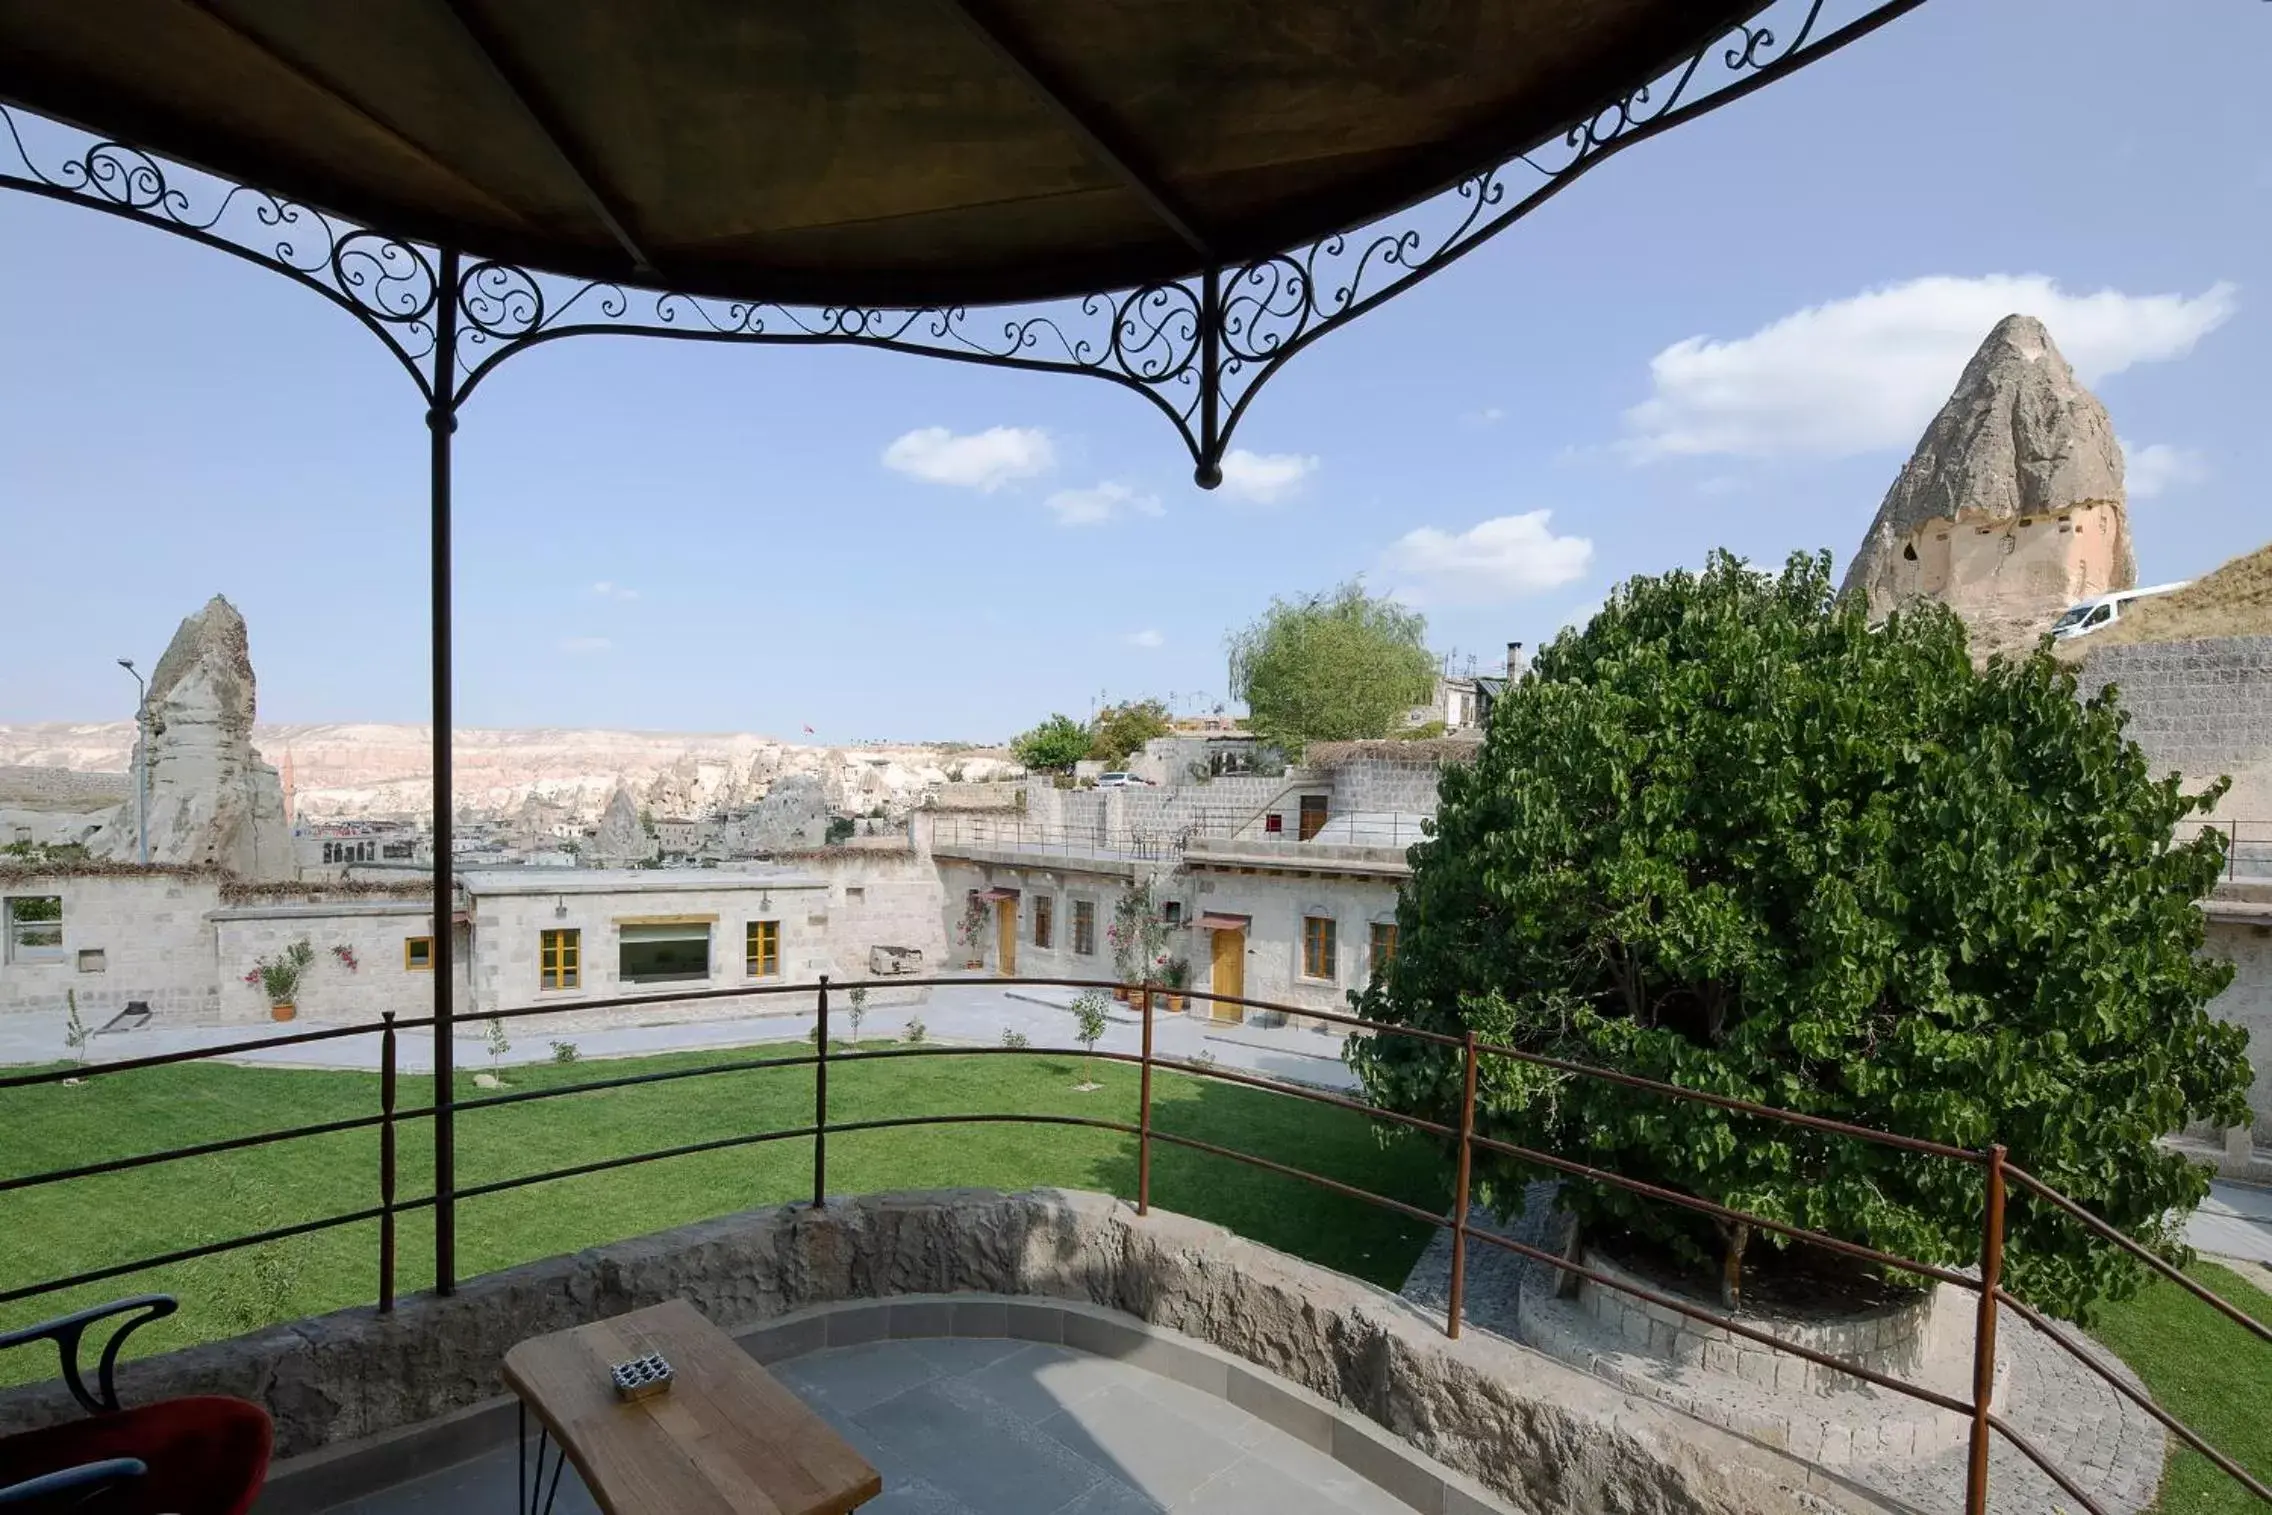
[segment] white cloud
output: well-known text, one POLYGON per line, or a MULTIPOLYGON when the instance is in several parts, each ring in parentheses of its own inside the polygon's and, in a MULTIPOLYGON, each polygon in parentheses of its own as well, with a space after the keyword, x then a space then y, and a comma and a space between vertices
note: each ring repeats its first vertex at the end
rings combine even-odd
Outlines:
POLYGON ((2014 311, 2039 317, 2083 381, 2090 384, 2138 363, 2180 358, 2234 313, 2235 288, 2222 282, 2197 295, 2070 294, 2042 275, 1929 278, 1891 285, 1795 312, 1736 340, 1691 337, 1662 350, 1651 360, 1652 396, 1625 413, 1627 454, 1642 460, 1676 455, 1833 456, 1911 446, 1953 387, 1966 361, 1998 320, 2014 311))
POLYGON ((1381 559, 1381 570, 1398 581, 1397 597, 1413 604, 1452 605, 1489 605, 1562 586, 1583 577, 1592 564, 1593 544, 1584 537, 1554 535, 1550 528, 1549 509, 1489 519, 1457 534, 1429 526, 1413 530, 1390 546, 1381 559))
POLYGON ((893 440, 881 454, 884 466, 925 482, 977 489, 989 493, 1012 481, 1038 476, 1054 467, 1054 451, 1047 433, 1037 428, 995 427, 969 435, 956 435, 944 427, 932 426, 910 431, 893 440))
POLYGON ((601 598, 622 601, 633 601, 639 599, 639 593, 636 589, 603 580, 595 583, 592 587, 592 593, 601 598))
POLYGON ((1067 526, 1101 524, 1117 516, 1132 514, 1159 516, 1164 511, 1157 497, 1139 493, 1128 486, 1114 481, 1104 481, 1091 488, 1055 492, 1045 500, 1046 507, 1056 514, 1059 524, 1067 526))
POLYGON ((613 647, 610 638, 594 636, 574 636, 561 639, 559 646, 563 652, 580 655, 604 652, 613 647))
POLYGON ((1223 456, 1221 490, 1230 497, 1262 504, 1273 504, 1292 496, 1321 465, 1318 457, 1289 454, 1260 454, 1235 448, 1223 456))
POLYGON ((1476 410, 1463 413, 1461 420, 1470 426, 1485 427, 1494 425, 1503 419, 1505 412, 1501 406, 1487 406, 1476 410))
POLYGON ((1148 628, 1127 634, 1122 640, 1131 646, 1146 649, 1160 648, 1164 643, 1164 637, 1158 630, 1148 628))
POLYGON ((2160 443, 2134 447, 2124 440, 2126 494, 2135 499, 2153 498, 2173 488, 2199 483, 2209 476, 2204 456, 2198 451, 2160 443))

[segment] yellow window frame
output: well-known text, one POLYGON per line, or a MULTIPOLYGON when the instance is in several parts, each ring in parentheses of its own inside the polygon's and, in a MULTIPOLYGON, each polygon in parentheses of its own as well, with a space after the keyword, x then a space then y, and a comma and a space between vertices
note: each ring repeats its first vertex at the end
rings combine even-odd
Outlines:
POLYGON ((431 935, 407 937, 404 942, 404 971, 420 972, 432 971, 434 940, 431 935))
POLYGON ((750 977, 772 977, 780 974, 780 922, 776 920, 752 920, 747 923, 745 934, 745 974, 750 977))
POLYGON ((580 928, 543 929, 540 933, 540 990, 576 989, 580 987, 580 928))
POLYGON ((1305 916, 1303 920, 1303 977, 1329 981, 1335 977, 1336 937, 1335 921, 1331 917, 1305 916))
POLYGON ((1373 976, 1379 976, 1394 959, 1398 942, 1398 925, 1394 922, 1374 922, 1371 926, 1369 949, 1370 969, 1373 976))

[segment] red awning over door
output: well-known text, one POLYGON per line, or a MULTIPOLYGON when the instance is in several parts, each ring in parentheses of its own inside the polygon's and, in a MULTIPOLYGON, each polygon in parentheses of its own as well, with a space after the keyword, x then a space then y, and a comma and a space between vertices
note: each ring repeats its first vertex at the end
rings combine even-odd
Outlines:
POLYGON ((1251 923, 1251 916, 1245 915, 1203 913, 1196 923, 1199 929, 1213 931, 1244 931, 1251 923))
POLYGON ((1019 899, 1019 892, 1011 889, 993 888, 981 892, 980 898, 986 901, 995 902, 1019 899))

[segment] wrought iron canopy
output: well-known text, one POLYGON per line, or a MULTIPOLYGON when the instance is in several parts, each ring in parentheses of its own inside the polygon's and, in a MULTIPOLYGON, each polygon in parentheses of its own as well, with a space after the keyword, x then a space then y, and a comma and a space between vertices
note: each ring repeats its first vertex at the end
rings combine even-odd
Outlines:
POLYGON ((0 98, 401 237, 456 248, 468 258, 743 301, 912 306, 1048 299, 1169 281, 1262 257, 1377 219, 1542 143, 1763 9, 1767 0, 697 0, 357 0, 0 0, 0 98))
POLYGON ((566 335, 630 333, 713 341, 852 344, 1106 379, 1142 395, 1171 420, 1211 488, 1233 431, 1262 386, 1295 352, 1471 251, 1612 154, 1743 95, 1874 30, 1923 0, 1433 0, 1350 0, 1282 8, 1260 0, 1133 0, 1021 10, 982 0, 843 0, 795 18, 779 4, 686 0, 671 13, 749 68, 744 92, 629 0, 544 10, 533 0, 384 0, 337 8, 270 0, 106 0, 83 6, 0 0, 0 91, 40 114, 0 106, 0 184, 149 223, 260 263, 319 291, 385 339, 436 411, 448 416, 505 357, 566 335), (1533 67, 1537 57, 1650 58, 1677 16, 1710 34, 1541 130, 1528 110, 1565 97, 1533 67), (1438 171, 1511 141, 1446 189, 1351 233, 1334 220, 1436 186, 1438 171), (553 21, 580 38, 612 24, 606 67, 560 52, 553 21), (973 309, 955 293, 1062 289, 1068 298, 973 309), (1101 70, 1087 29, 1131 49, 1123 73, 1101 70), (931 63, 905 56, 892 18, 937 46, 931 63), (901 290, 894 303, 829 298, 826 292, 901 290), (708 100, 710 140, 689 137, 695 99, 708 100), (765 46, 825 76, 807 88, 765 46), (1181 49, 1162 39, 1163 17, 1189 23, 1181 49), (1253 161, 1227 176, 1217 168, 1234 146, 1253 161), (1004 78, 1020 79, 1024 114, 1006 104, 1004 78), (383 220, 360 221, 340 209, 372 201, 383 220), (1310 242, 1275 242, 1315 223, 1330 228, 1310 242), (749 133, 762 129, 789 146, 761 152, 749 133), (552 103, 565 78, 578 115, 552 103), (451 74, 476 54, 487 73, 451 74), (584 136, 620 124, 623 141, 584 136))

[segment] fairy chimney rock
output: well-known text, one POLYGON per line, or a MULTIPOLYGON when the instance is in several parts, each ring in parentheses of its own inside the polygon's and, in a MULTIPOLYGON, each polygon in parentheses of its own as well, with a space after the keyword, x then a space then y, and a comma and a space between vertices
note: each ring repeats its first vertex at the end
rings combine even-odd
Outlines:
POLYGON ((655 842, 648 837, 637 805, 628 786, 620 779, 602 815, 592 841, 590 852, 592 863, 602 867, 635 865, 650 860, 657 850, 655 842))
MULTIPOLYGON (((280 776, 251 747, 257 695, 245 619, 225 598, 217 595, 181 624, 151 676, 135 760, 138 772, 146 764, 149 860, 154 863, 212 865, 248 879, 289 879, 295 872, 280 776)), ((139 854, 138 804, 131 796, 89 842, 96 857, 133 861, 139 854)))
POLYGON ((2082 598, 2135 585, 2136 571, 2125 507, 2123 457, 2105 408, 2077 379, 2040 320, 2013 314, 2000 321, 1981 345, 1886 496, 1846 575, 1845 590, 1865 594, 1873 619, 1920 597, 1943 600, 1967 622, 1975 656, 2027 649, 2065 607, 2082 598))

